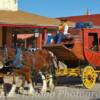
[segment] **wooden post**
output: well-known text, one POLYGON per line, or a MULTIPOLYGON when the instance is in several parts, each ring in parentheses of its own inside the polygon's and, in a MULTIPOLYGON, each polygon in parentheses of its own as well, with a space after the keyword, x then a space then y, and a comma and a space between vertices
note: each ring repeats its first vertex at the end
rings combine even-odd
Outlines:
POLYGON ((46 27, 43 31, 44 38, 43 39, 43 43, 45 46, 47 39, 47 29, 46 27))
POLYGON ((27 39, 25 39, 24 42, 24 47, 26 50, 27 46, 27 39))
POLYGON ((37 47, 40 48, 42 47, 42 33, 40 33, 38 38, 37 39, 37 47))
POLYGON ((7 26, 6 33, 6 45, 10 47, 12 47, 12 31, 8 31, 11 29, 8 27, 7 26))
POLYGON ((14 47, 16 47, 17 35, 18 34, 14 33, 14 38, 13 36, 14 41, 13 39, 14 45, 14 47))
POLYGON ((5 43, 7 43, 6 39, 7 41, 7 27, 2 27, 2 45, 4 48, 4 45, 8 45, 5 43))
POLYGON ((0 47, 4 46, 3 45, 3 38, 2 27, 0 27, 0 47))

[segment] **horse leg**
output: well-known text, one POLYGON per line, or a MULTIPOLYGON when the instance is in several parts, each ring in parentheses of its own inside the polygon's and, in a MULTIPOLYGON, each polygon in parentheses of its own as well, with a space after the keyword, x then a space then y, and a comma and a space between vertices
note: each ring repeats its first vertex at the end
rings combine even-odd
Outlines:
POLYGON ((6 94, 4 90, 4 85, 1 85, 2 90, 0 94, 0 97, 2 97, 6 96, 6 94))
POLYGON ((50 92, 54 90, 54 86, 53 77, 50 73, 49 78, 49 88, 50 92))
POLYGON ((28 95, 33 95, 33 94, 35 91, 33 87, 33 86, 30 73, 26 73, 25 76, 27 83, 28 81, 28 86, 29 90, 28 91, 28 95))
POLYGON ((24 79, 23 77, 22 82, 21 87, 20 87, 18 92, 21 94, 24 94, 24 90, 25 80, 25 76, 23 74, 24 79))
POLYGON ((42 78, 43 84, 41 91, 41 93, 44 92, 48 91, 47 90, 47 84, 45 75, 43 75, 42 73, 40 74, 42 78))
POLYGON ((11 89, 7 96, 8 97, 13 97, 15 94, 16 86, 16 82, 14 72, 13 74, 13 84, 11 89))
POLYGON ((0 77, 0 84, 2 84, 1 87, 2 90, 0 94, 0 97, 6 96, 6 93, 4 85, 4 77, 0 77))

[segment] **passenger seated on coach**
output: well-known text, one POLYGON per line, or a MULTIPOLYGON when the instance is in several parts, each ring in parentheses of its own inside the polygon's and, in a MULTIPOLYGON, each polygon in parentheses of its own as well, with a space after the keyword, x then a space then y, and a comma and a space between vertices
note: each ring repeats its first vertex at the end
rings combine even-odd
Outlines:
POLYGON ((58 31, 54 37, 54 40, 56 44, 60 44, 61 42, 65 37, 63 33, 64 32, 58 31))
POLYGON ((57 33, 54 35, 53 35, 50 33, 48 33, 47 40, 47 44, 52 44, 56 43, 57 44, 61 44, 63 42, 72 40, 72 37, 70 33, 68 33, 68 29, 69 29, 68 25, 65 23, 67 22, 63 23, 62 23, 59 25, 57 33))
POLYGON ((93 47, 91 49, 94 51, 98 51, 98 41, 94 40, 92 43, 93 47))
POLYGON ((50 33, 47 34, 47 39, 46 44, 51 44, 55 43, 54 37, 55 36, 50 33))
POLYGON ((72 38, 71 34, 69 33, 68 32, 69 27, 68 26, 66 23, 62 23, 64 24, 59 25, 59 30, 55 36, 54 37, 55 42, 58 44, 63 43, 61 42, 66 41, 72 38))

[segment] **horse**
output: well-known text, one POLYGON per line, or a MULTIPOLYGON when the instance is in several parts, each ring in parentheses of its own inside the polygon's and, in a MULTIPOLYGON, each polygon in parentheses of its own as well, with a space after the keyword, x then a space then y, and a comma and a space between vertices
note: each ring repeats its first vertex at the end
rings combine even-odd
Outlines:
MULTIPOLYGON (((29 89, 28 92, 29 95, 32 95, 34 93, 34 89, 33 87, 31 75, 34 70, 39 73, 40 73, 41 76, 43 81, 43 86, 41 90, 41 92, 46 92, 47 90, 47 79, 49 83, 49 89, 51 89, 51 91, 54 87, 52 76, 52 72, 56 67, 53 66, 57 66, 54 62, 56 61, 55 56, 53 53, 45 49, 40 49, 42 50, 36 50, 36 51, 32 53, 25 51, 22 52, 22 68, 16 68, 16 65, 14 68, 13 73, 16 77, 16 75, 20 75, 25 76, 25 80, 27 81, 29 89)), ((7 53, 9 60, 11 60, 11 61, 15 58, 16 52, 16 50, 12 48, 8 48, 7 53)), ((8 96, 12 97, 15 92, 16 86, 15 78, 13 82, 12 88, 8 95, 8 96)), ((20 90, 23 88, 24 82, 20 88, 20 90)), ((13 63, 12 66, 14 66, 13 63)))
MULTIPOLYGON (((30 83, 30 71, 31 73, 30 68, 27 67, 23 65, 22 69, 21 67, 20 69, 13 65, 15 64, 13 64, 15 57, 16 59, 16 49, 15 48, 7 47, 6 48, 1 51, 3 52, 0 52, 0 80, 2 80, 2 85, 3 91, 1 92, 1 96, 4 96, 5 95, 4 86, 4 76, 8 75, 8 71, 10 74, 9 75, 13 76, 13 84, 11 89, 7 96, 7 97, 11 97, 15 94, 16 86, 16 75, 20 75, 25 76, 26 81, 29 83, 30 83), (8 65, 8 67, 4 67, 7 65, 8 65)), ((32 84, 29 84, 30 88, 29 92, 30 90, 31 94, 33 90, 32 84)), ((23 82, 22 86, 24 84, 23 82)))
MULTIPOLYGON (((10 62, 10 59, 8 62, 8 57, 6 53, 7 53, 5 48, 0 48, 0 84, 3 90, 0 94, 0 96, 4 96, 5 95, 6 97, 6 92, 4 86, 4 77, 10 75, 9 72, 10 74, 13 70, 13 68, 9 66, 10 62)), ((12 57, 11 56, 11 58, 12 58, 12 57)))
POLYGON ((52 74, 54 74, 54 70, 55 66, 54 63, 55 57, 53 53, 45 49, 41 49, 43 50, 38 50, 32 53, 32 54, 28 52, 26 52, 23 54, 25 62, 26 62, 26 65, 33 65, 29 67, 31 67, 31 70, 36 70, 34 71, 38 73, 41 75, 43 82, 43 86, 41 90, 42 92, 47 90, 47 85, 46 81, 48 80, 50 82, 49 85, 50 88, 53 88, 53 85, 51 81, 52 81, 52 74))

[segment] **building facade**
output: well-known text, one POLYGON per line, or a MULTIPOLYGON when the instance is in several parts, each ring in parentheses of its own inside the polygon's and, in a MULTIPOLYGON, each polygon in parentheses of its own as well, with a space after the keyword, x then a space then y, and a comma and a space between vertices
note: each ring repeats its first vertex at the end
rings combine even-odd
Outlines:
POLYGON ((17 39, 17 34, 35 34, 35 30, 37 29, 39 30, 39 34, 38 39, 36 36, 35 41, 36 39, 35 43, 35 47, 36 45, 39 49, 42 45, 42 44, 46 38, 46 32, 48 32, 48 29, 56 29, 60 22, 59 20, 55 19, 42 16, 26 12, 20 11, 18 8, 18 0, 0 0, 0 47, 4 47, 5 44, 9 46, 10 46, 17 44, 15 43, 17 39))
POLYGON ((0 10, 11 11, 18 11, 18 0, 0 0, 0 10))
POLYGON ((90 15, 86 14, 88 15, 75 16, 65 17, 56 18, 58 19, 62 21, 62 20, 71 21, 75 23, 82 22, 92 22, 93 23, 93 27, 96 28, 100 28, 100 23, 99 18, 100 20, 100 14, 94 14, 90 15))

